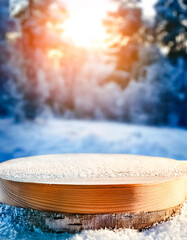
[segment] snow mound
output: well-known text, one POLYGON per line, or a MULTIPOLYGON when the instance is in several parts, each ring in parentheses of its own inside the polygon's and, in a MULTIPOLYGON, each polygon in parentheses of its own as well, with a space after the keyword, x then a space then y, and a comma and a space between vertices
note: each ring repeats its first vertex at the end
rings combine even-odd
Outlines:
POLYGON ((2 163, 0 167, 0 177, 6 179, 26 182, 71 183, 88 183, 100 179, 119 179, 125 177, 168 177, 180 175, 184 173, 182 169, 180 169, 177 161, 159 157, 154 157, 133 155, 117 154, 58 154, 56 155, 47 155, 16 159, 2 163))

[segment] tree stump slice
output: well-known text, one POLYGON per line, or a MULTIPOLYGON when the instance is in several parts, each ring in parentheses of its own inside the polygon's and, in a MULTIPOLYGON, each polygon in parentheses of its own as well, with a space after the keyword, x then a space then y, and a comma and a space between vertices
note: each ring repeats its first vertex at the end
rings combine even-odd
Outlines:
MULTIPOLYGON (((187 162, 170 159, 128 155, 82 154, 64 154, 60 155, 39 156, 12 160, 0 164, 0 202, 17 207, 41 211, 42 221, 43 226, 41 228, 59 232, 65 231, 74 232, 89 229, 110 228, 108 229, 121 228, 126 228, 143 229, 151 226, 159 222, 164 221, 175 215, 180 213, 182 205, 187 198, 187 162)), ((31 213, 30 220, 40 225, 36 218, 31 213)))
POLYGON ((184 204, 177 205, 178 206, 164 210, 151 212, 130 213, 96 214, 65 214, 61 213, 49 216, 45 218, 45 224, 51 231, 58 232, 67 232, 72 233, 79 232, 82 230, 93 230, 104 229, 106 228, 111 230, 114 229, 127 228, 140 230, 145 229, 164 221, 168 220, 177 215, 179 215, 184 204))

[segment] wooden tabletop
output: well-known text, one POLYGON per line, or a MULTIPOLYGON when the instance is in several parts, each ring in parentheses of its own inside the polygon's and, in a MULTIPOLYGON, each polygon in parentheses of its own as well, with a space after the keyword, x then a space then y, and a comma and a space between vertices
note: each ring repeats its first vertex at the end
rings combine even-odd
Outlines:
MULTIPOLYGON (((6 204, 20 207, 38 209, 36 210, 57 212, 87 214, 118 213, 130 212, 132 213, 148 211, 158 211, 174 207, 184 202, 187 197, 187 162, 168 159, 129 155, 99 155, 87 154, 81 155, 77 154, 73 155, 58 155, 34 157, 21 159, 17 159, 0 164, 0 201, 6 204), (55 166, 55 161, 51 162, 56 156, 57 160, 57 173, 46 179, 45 167, 41 178, 42 169, 38 169, 38 175, 34 176, 32 169, 36 169, 36 164, 46 160, 46 164, 54 164, 55 166), (140 166, 141 170, 141 164, 147 162, 150 166, 160 162, 164 166, 160 170, 160 175, 158 169, 151 168, 149 173, 149 166, 142 166, 146 173, 137 169, 137 176, 135 176, 136 169, 133 168, 133 159, 136 159, 136 166, 140 166), (103 162, 108 172, 106 176, 102 177, 104 169, 97 174, 94 169, 98 167, 94 165, 99 158, 104 159, 103 162), (84 159, 80 164, 85 171, 88 170, 90 174, 81 176, 75 174, 82 168, 76 170, 76 161, 80 161, 80 159, 84 159), (72 170, 72 175, 66 172, 68 168, 68 162, 65 160, 73 158, 75 166, 72 170), (112 170, 106 164, 108 158, 110 164, 114 163, 123 169, 119 171, 118 167, 114 165, 112 170), (91 167, 91 162, 85 159, 93 159, 93 172, 91 167), (130 165, 120 163, 124 159, 130 165), (61 161, 63 166, 66 161, 64 168, 60 165, 61 161), (132 166, 132 172, 129 172, 132 166), (19 179, 19 172, 21 177, 19 179)), ((48 174, 51 174, 51 170, 47 168, 48 174)))

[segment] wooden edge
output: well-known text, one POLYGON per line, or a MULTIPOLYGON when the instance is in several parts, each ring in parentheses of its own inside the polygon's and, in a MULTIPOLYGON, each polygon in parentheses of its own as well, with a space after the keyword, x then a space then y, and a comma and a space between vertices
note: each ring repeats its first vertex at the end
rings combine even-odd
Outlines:
POLYGON ((141 212, 158 211, 171 208, 179 205, 185 201, 186 195, 186 186, 187 180, 186 176, 182 176, 160 182, 136 184, 88 185, 65 185, 17 182, 15 181, 0 179, 1 201, 6 204, 20 207, 36 209, 40 211, 63 212, 67 213, 88 214, 122 213, 134 213, 141 212))
POLYGON ((178 167, 179 169, 183 169, 183 171, 185 174, 184 175, 185 180, 186 178, 185 182, 186 181, 185 185, 186 191, 186 201, 187 199, 187 160, 185 161, 177 161, 178 163, 178 167))

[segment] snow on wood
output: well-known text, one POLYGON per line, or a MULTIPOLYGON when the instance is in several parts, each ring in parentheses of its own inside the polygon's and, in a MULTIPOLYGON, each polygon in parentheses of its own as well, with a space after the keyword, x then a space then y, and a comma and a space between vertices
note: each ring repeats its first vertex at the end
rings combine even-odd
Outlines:
MULTIPOLYGON (((172 177, 184 174, 186 169, 179 167, 179 162, 174 160, 157 157, 142 156, 134 155, 112 154, 59 154, 57 155, 47 155, 23 158, 12 160, 1 164, 0 169, 0 177, 11 180, 27 182, 31 182, 65 184, 93 184, 98 182, 103 184, 115 182, 114 183, 120 182, 124 184, 124 177, 145 177, 143 179, 139 178, 139 182, 145 181, 146 177, 172 177)), ((134 182, 130 178, 128 181, 134 182)))

